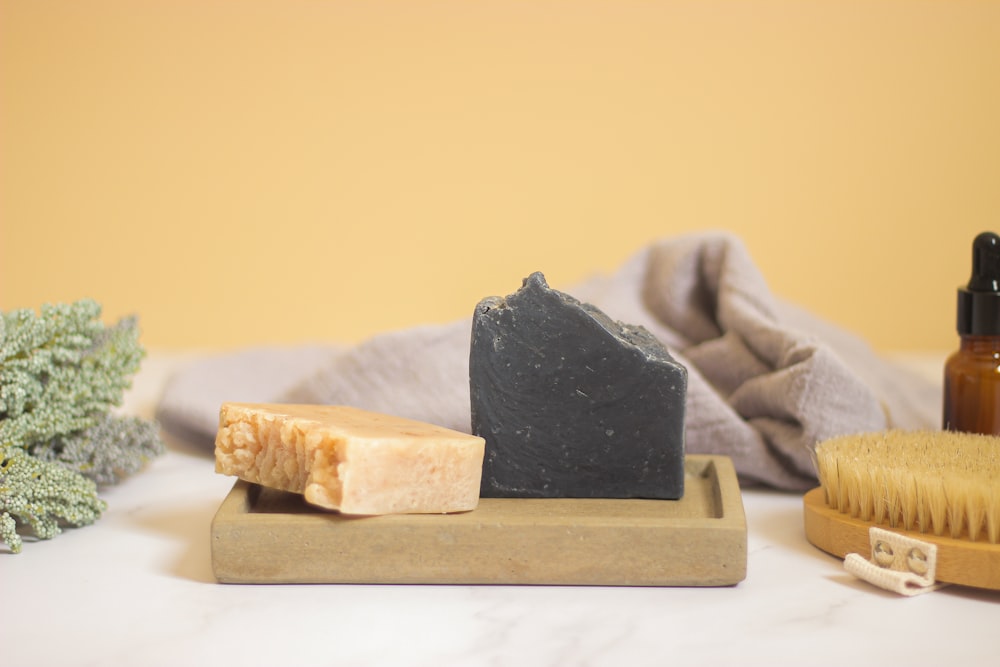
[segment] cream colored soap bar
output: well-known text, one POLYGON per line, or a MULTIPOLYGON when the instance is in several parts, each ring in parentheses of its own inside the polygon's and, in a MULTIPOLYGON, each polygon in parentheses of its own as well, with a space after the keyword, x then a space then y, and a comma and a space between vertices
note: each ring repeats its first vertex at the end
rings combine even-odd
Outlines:
POLYGON ((307 502, 347 514, 443 513, 473 510, 478 504, 485 442, 482 438, 417 421, 341 406, 223 403, 216 443, 216 471, 268 487, 303 494, 307 502))

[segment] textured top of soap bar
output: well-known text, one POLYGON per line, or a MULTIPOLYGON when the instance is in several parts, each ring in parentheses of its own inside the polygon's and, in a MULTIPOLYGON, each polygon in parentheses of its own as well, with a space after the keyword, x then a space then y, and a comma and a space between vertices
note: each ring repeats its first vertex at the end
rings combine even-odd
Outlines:
POLYGON ((369 411, 350 406, 298 404, 256 404, 231 402, 224 405, 225 410, 220 413, 220 421, 226 416, 242 413, 262 413, 274 417, 289 418, 304 422, 312 422, 315 429, 335 433, 348 434, 355 438, 367 440, 377 440, 424 438, 470 440, 470 435, 436 425, 387 414, 369 411))
MULTIPOLYGON (((625 345, 631 346, 639 353, 651 361, 678 365, 664 345, 642 326, 632 326, 613 320, 602 311, 588 303, 581 302, 570 295, 550 288, 542 272, 534 272, 522 282, 522 288, 515 293, 506 297, 487 297, 478 304, 477 315, 485 316, 495 310, 493 319, 510 318, 508 324, 514 325, 519 310, 526 311, 524 321, 517 324, 536 329, 541 333, 553 327, 563 327, 576 321, 585 325, 590 323, 625 345)), ((565 336, 574 333, 564 329, 561 333, 565 336)))
POLYGON ((664 346, 645 329, 616 322, 596 308, 548 287, 542 273, 533 273, 514 295, 482 299, 474 312, 470 372, 473 432, 487 440, 481 494, 486 497, 622 497, 677 498, 683 494, 683 433, 687 370, 675 361, 664 346))

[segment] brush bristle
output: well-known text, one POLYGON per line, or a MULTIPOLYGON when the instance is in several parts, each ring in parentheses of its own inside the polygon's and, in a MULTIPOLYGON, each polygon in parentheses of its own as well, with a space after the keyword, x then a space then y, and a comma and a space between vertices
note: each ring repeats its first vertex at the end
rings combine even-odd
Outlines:
POLYGON ((867 522, 953 538, 1000 543, 1000 437, 943 431, 887 431, 838 437, 818 444, 815 453, 818 476, 829 507, 867 522))

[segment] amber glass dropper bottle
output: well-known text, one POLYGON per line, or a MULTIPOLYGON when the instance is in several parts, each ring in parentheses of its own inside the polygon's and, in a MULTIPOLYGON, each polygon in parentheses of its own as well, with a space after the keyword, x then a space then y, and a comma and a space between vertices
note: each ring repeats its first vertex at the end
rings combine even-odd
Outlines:
POLYGON ((949 357, 945 365, 943 427, 948 430, 1000 435, 1000 236, 991 232, 978 234, 973 243, 972 274, 967 287, 958 289, 957 328, 960 338, 960 349, 949 357))

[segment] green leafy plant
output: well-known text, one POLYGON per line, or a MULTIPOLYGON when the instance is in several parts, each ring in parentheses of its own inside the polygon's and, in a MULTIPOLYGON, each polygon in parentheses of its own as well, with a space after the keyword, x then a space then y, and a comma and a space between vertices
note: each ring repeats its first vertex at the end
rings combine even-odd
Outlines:
POLYGON ((100 320, 101 307, 91 299, 68 304, 44 305, 38 314, 25 308, 0 315, 0 464, 0 539, 16 553, 22 548, 18 527, 30 528, 38 539, 48 539, 58 534, 60 525, 79 526, 93 523, 105 508, 96 495, 97 485, 112 484, 140 469, 145 462, 164 451, 155 422, 110 413, 120 403, 145 353, 138 340, 137 319, 125 318, 108 328, 100 320))
POLYGON ((29 526, 38 539, 50 539, 61 532, 61 525, 78 527, 91 524, 98 519, 107 505, 97 497, 96 483, 79 474, 58 464, 39 460, 16 447, 6 446, 0 451, 0 538, 15 553, 21 552, 22 540, 17 531, 19 525, 29 526))

